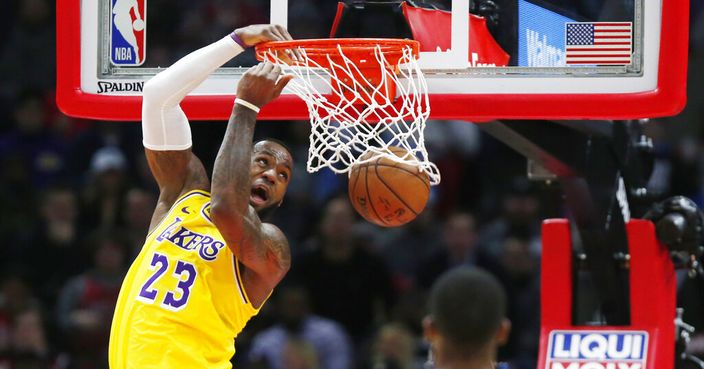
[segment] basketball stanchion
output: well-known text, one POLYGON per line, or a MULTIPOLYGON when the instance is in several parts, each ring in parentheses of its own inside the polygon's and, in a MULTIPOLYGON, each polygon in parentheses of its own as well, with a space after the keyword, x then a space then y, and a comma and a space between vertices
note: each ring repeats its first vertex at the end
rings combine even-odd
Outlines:
POLYGON ((630 323, 626 325, 577 325, 572 323, 575 306, 575 276, 573 250, 569 222, 561 220, 545 220, 542 230, 541 305, 541 332, 538 368, 553 369, 674 369, 676 286, 677 280, 668 249, 657 240, 653 223, 642 220, 631 220, 626 227, 630 260, 629 276, 630 282, 630 323))

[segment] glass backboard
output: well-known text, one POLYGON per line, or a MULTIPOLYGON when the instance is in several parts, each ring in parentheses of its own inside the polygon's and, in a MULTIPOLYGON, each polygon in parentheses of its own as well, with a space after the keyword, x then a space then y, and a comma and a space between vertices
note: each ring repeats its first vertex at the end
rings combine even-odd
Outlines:
MULTIPOLYGON (((428 82, 432 117, 477 120, 502 119, 616 119, 652 117, 676 114, 685 104, 685 93, 688 17, 688 2, 647 0, 458 0, 412 2, 386 1, 349 1, 341 3, 319 0, 215 1, 199 2, 156 0, 57 0, 58 66, 57 100, 62 110, 69 115, 112 120, 136 120, 140 119, 141 91, 144 82, 185 54, 219 39, 238 27, 256 23, 276 23, 286 26, 294 38, 365 37, 412 38, 421 42, 420 64, 428 82)), ((217 71, 184 101, 183 108, 191 119, 225 119, 229 116, 237 82, 244 71, 256 62, 252 51, 247 51, 217 71)), ((282 96, 262 110, 261 119, 306 119, 308 115, 305 104, 288 90, 282 96)))

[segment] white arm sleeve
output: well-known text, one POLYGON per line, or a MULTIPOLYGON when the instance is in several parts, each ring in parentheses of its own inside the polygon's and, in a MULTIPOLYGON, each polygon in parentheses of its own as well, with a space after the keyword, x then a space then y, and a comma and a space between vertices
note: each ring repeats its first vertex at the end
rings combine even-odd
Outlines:
POLYGON ((192 146, 190 129, 187 117, 181 109, 179 104, 185 96, 203 82, 212 72, 243 51, 241 47, 229 35, 214 43, 190 53, 165 70, 161 72, 145 83, 143 91, 142 120, 143 144, 146 148, 157 151, 176 150, 184 150, 192 146))

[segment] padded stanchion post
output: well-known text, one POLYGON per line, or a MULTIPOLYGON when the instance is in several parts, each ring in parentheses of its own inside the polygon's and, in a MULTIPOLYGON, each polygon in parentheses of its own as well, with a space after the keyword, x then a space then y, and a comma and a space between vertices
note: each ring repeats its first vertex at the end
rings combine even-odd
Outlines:
POLYGON ((572 316, 574 287, 573 276, 573 255, 569 224, 566 220, 546 220, 543 225, 543 234, 541 288, 541 333, 538 369, 674 369, 674 325, 676 302, 676 280, 673 266, 667 249, 657 241, 653 224, 643 220, 631 220, 626 226, 630 259, 630 280, 631 324, 626 326, 576 326, 572 324, 572 316))

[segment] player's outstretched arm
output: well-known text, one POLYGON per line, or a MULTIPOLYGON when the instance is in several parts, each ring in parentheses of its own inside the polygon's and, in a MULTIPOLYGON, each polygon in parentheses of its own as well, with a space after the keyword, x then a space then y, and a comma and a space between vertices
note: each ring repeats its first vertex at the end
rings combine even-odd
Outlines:
POLYGON ((209 183, 206 172, 201 162, 191 151, 192 142, 189 121, 179 105, 185 96, 201 83, 214 71, 244 49, 228 36, 216 42, 190 53, 145 83, 143 93, 142 118, 143 143, 148 164, 160 190, 159 199, 152 220, 150 230, 158 224, 171 206, 181 194, 193 189, 208 189, 209 183))
POLYGON ((179 105, 183 98, 206 79, 212 72, 243 51, 243 47, 267 40, 283 40, 291 37, 281 27, 273 25, 256 25, 237 29, 231 34, 220 40, 187 55, 145 83, 143 94, 142 116, 143 142, 148 163, 160 189, 160 197, 152 222, 152 226, 156 225, 180 195, 192 189, 206 189, 210 186, 206 172, 200 161, 191 151, 191 133, 188 120, 179 105))
MULTIPOLYGON (((257 112, 247 107, 235 102, 222 145, 216 159, 213 172, 211 214, 213 221, 239 261, 266 281, 271 289, 283 277, 290 263, 286 238, 279 229, 272 225, 262 223, 250 202, 252 180, 250 174, 252 162, 252 144, 257 112)), ((237 98, 255 106, 260 107, 277 97, 290 80, 292 76, 282 76, 280 68, 268 62, 264 62, 252 68, 244 74, 238 85, 237 98)))

